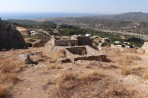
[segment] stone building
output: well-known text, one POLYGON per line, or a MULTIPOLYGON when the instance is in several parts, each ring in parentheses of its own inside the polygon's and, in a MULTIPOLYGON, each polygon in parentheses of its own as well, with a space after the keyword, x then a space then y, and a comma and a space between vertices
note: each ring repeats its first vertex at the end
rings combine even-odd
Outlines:
POLYGON ((71 38, 64 38, 60 37, 62 38, 57 38, 54 36, 51 37, 51 44, 54 46, 76 46, 87 45, 92 46, 92 42, 90 38, 91 37, 83 36, 79 36, 73 35, 75 36, 71 36, 71 38))

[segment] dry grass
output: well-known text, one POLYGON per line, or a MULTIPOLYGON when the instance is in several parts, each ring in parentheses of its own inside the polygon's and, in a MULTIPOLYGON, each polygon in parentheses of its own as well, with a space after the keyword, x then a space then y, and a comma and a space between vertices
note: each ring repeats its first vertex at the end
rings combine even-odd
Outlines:
POLYGON ((66 89, 70 88, 73 88, 78 85, 81 83, 79 82, 86 81, 84 82, 89 81, 94 81, 99 79, 100 77, 100 70, 90 69, 92 70, 87 70, 81 73, 74 73, 67 70, 65 71, 63 71, 55 76, 56 78, 56 83, 59 87, 64 88, 68 88, 66 89))
POLYGON ((141 59, 139 56, 135 55, 125 55, 121 57, 122 58, 118 60, 118 64, 120 65, 121 73, 121 75, 133 75, 142 76, 143 72, 144 72, 144 68, 140 67, 140 65, 137 65, 136 61, 142 60, 141 59))
POLYGON ((17 81, 21 80, 19 79, 18 79, 16 74, 20 72, 21 71, 22 71, 24 63, 20 61, 18 55, 22 52, 18 50, 18 52, 14 51, 9 51, 4 53, 0 53, 1 58, 0 61, 0 98, 2 98, 2 96, 5 98, 6 94, 10 87, 11 88, 16 82, 17 84, 17 81))
POLYGON ((126 64, 127 62, 130 63, 131 61, 140 60, 142 59, 140 57, 136 55, 137 51, 136 53, 136 49, 129 49, 121 50, 118 48, 110 48, 107 50, 106 48, 105 53, 107 54, 107 58, 111 59, 112 61, 117 63, 122 62, 124 61, 122 60, 125 59, 127 60, 124 60, 126 64))
POLYGON ((49 61, 52 63, 58 62, 57 61, 59 58, 66 57, 66 52, 63 48, 62 50, 60 50, 55 53, 54 54, 52 57, 53 58, 49 61))
POLYGON ((44 54, 42 52, 36 55, 31 56, 31 59, 35 62, 43 62, 49 59, 49 57, 48 57, 44 54))
POLYGON ((134 48, 127 48, 122 52, 125 53, 137 53, 137 50, 134 48))
POLYGON ((20 81, 20 79, 16 77, 16 75, 12 73, 4 73, 0 75, 0 98, 6 98, 6 97, 8 94, 9 87, 10 88, 16 83, 18 82, 16 81, 20 81))
POLYGON ((62 72, 56 75, 56 83, 60 88, 71 89, 78 85, 77 74, 72 73, 69 71, 62 71, 62 72))
POLYGON ((94 69, 89 69, 91 70, 87 70, 78 75, 78 77, 77 78, 81 80, 94 80, 99 78, 100 74, 100 70, 94 69))
POLYGON ((144 79, 148 79, 148 68, 146 68, 143 73, 142 76, 144 79))
POLYGON ((142 60, 141 59, 139 56, 135 55, 125 55, 125 58, 129 60, 133 61, 136 60, 134 61, 138 60, 142 60))
POLYGON ((119 66, 121 70, 121 75, 129 75, 133 73, 135 73, 134 70, 139 67, 136 62, 142 59, 137 55, 136 56, 136 52, 137 54, 136 49, 125 49, 124 51, 117 48, 110 48, 108 52, 107 51, 108 55, 107 53, 108 58, 112 60, 115 64, 116 62, 118 66, 117 67, 119 66))
POLYGON ((80 67, 89 69, 93 68, 97 68, 101 67, 102 63, 103 62, 95 61, 76 61, 78 62, 74 63, 80 67))
POLYGON ((17 81, 21 80, 15 76, 17 75, 13 73, 3 73, 5 74, 1 74, 0 77, 0 84, 9 85, 11 86, 12 85, 16 83, 17 83, 17 81))
POLYGON ((121 75, 130 75, 131 73, 131 67, 130 67, 126 65, 122 65, 121 69, 120 67, 121 71, 121 75))
POLYGON ((138 92, 131 87, 128 87, 122 84, 117 83, 115 84, 114 84, 110 86, 110 90, 108 92, 108 96, 111 96, 108 98, 142 98, 142 96, 138 93, 140 92, 138 92))
POLYGON ((6 97, 7 93, 7 91, 8 87, 4 85, 0 85, 0 98, 2 98, 6 97))
POLYGON ((130 88, 123 85, 122 85, 112 77, 105 76, 101 75, 101 74, 100 70, 89 69, 87 70, 83 70, 83 72, 79 72, 77 73, 71 72, 66 70, 59 73, 54 77, 56 77, 55 82, 56 85, 55 88, 52 89, 51 94, 52 97, 61 98, 140 98, 137 92, 132 89, 127 89, 130 88))
POLYGON ((141 48, 136 50, 138 54, 143 55, 141 54, 145 54, 145 50, 141 48))
POLYGON ((48 69, 63 69, 62 65, 57 63, 51 63, 48 65, 48 69))
POLYGON ((57 51, 55 55, 56 58, 66 57, 66 53, 64 49, 57 51))
POLYGON ((122 75, 128 75, 132 74, 133 69, 135 69, 139 67, 139 66, 133 63, 134 60, 138 60, 141 58, 138 57, 125 55, 125 56, 122 57, 122 59, 118 60, 118 64, 120 64, 121 74, 122 75))
POLYGON ((5 73, 6 72, 17 72, 21 71, 22 67, 21 69, 21 65, 24 63, 19 61, 15 58, 11 58, 9 59, 8 57, 7 59, 1 60, 0 63, 0 71, 5 73))

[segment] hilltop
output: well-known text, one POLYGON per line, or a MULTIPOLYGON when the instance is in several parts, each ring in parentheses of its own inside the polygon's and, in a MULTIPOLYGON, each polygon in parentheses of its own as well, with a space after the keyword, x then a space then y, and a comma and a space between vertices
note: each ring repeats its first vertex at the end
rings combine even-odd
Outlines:
POLYGON ((37 97, 50 98, 93 98, 99 97, 100 98, 107 98, 111 97, 116 98, 147 98, 148 94, 148 84, 147 86, 148 81, 147 60, 147 54, 143 52, 139 52, 134 49, 130 49, 114 47, 105 47, 100 50, 96 50, 92 51, 93 49, 84 51, 85 50, 81 47, 74 46, 79 49, 71 50, 67 50, 75 47, 68 48, 61 46, 53 46, 50 41, 44 47, 38 48, 31 48, 24 50, 12 50, 5 52, 0 52, 1 57, 0 62, 0 95, 1 98, 12 98, 10 97, 17 98, 33 98, 37 97), (105 61, 104 59, 96 60, 99 58, 90 58, 86 56, 90 51, 90 54, 95 53, 95 55, 102 54, 107 56, 104 57, 111 61, 105 61), (80 60, 73 62, 69 62, 69 60, 63 58, 69 58, 71 53, 69 52, 73 52, 73 57, 80 59, 88 59, 86 60, 80 60), (22 56, 28 54, 30 55, 29 62, 25 62, 21 60, 20 55, 22 56))
MULTIPOLYGON (((79 27, 79 25, 76 26, 63 24, 55 24, 60 22, 51 20, 49 21, 21 20, 9 20, 8 24, 11 24, 20 35, 22 34, 23 37, 28 46, 28 49, 13 49, 6 51, 0 51, 0 98, 35 98, 39 97, 46 98, 148 98, 148 68, 147 64, 148 55, 147 46, 148 48, 148 43, 141 39, 131 36, 125 36, 125 35, 99 31, 91 29, 79 27)), ((70 22, 74 24, 74 20, 70 22)), ((72 19, 70 18, 63 18, 66 19, 72 19)), ((13 36, 9 37, 13 39, 13 36)), ((13 29, 10 30, 12 33, 13 29)), ((74 18, 79 19, 81 18, 74 18)))
POLYGON ((108 15, 98 16, 94 16, 94 17, 102 19, 108 19, 121 20, 128 20, 132 21, 136 20, 139 21, 137 20, 142 21, 147 21, 148 17, 148 13, 138 12, 127 12, 129 13, 124 13, 112 15, 108 15))

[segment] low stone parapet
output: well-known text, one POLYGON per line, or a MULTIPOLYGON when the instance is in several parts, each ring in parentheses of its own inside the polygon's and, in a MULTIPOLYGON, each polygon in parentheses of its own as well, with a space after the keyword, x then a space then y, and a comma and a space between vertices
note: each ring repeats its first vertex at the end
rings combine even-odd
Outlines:
POLYGON ((93 60, 105 62, 107 61, 106 55, 98 55, 96 56, 81 56, 74 58, 74 61, 83 60, 93 60))

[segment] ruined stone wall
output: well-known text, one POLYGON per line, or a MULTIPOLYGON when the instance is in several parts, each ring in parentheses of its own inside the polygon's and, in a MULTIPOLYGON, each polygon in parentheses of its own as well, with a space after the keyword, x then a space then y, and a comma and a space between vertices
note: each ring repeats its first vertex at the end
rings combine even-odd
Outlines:
POLYGON ((70 48, 66 48, 68 51, 75 55, 83 55, 87 54, 86 47, 72 47, 70 48))
POLYGON ((87 52, 88 54, 92 55, 96 54, 95 55, 99 54, 99 51, 98 51, 93 48, 89 46, 86 46, 87 52))
POLYGON ((77 46, 78 44, 78 40, 77 39, 75 40, 71 40, 67 39, 66 41, 66 39, 62 40, 58 40, 54 38, 56 37, 52 36, 51 35, 51 40, 50 41, 53 46, 77 46))
POLYGON ((106 60, 106 55, 100 55, 96 56, 86 56, 82 57, 84 56, 74 58, 74 61, 83 60, 92 60, 101 61, 105 62, 106 60))
POLYGON ((55 40, 54 43, 55 46, 77 46, 78 44, 78 40, 55 40))
POLYGON ((42 37, 41 39, 36 41, 33 43, 33 47, 41 47, 45 46, 45 44, 51 39, 48 37, 42 37))
POLYGON ((90 37, 83 36, 79 36, 78 38, 77 36, 78 41, 78 45, 87 45, 92 46, 92 39, 91 41, 90 37))

